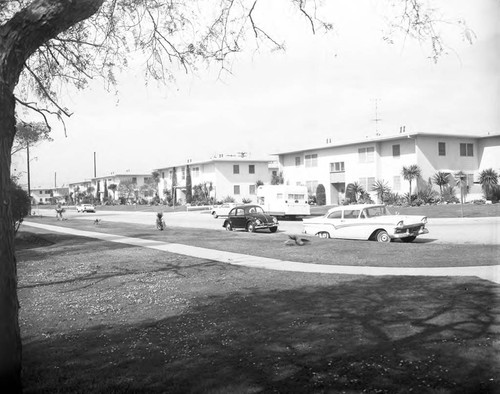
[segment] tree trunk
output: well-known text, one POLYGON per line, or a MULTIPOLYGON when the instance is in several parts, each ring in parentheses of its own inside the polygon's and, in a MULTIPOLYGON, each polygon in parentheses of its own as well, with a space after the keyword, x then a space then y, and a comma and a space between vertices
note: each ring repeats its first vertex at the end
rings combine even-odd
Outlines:
POLYGON ((15 14, 4 24, 0 26, 0 391, 9 392, 22 392, 21 371, 21 343, 18 316, 19 306, 17 294, 17 276, 11 206, 8 190, 11 166, 11 151, 16 130, 14 90, 27 59, 43 44, 77 23, 88 18, 98 11, 104 0, 34 0, 24 9, 15 14))
POLYGON ((11 151, 15 133, 15 119, 14 112, 15 104, 13 94, 7 86, 0 82, 0 205, 0 388, 6 389, 10 392, 21 392, 21 344, 18 317, 17 278, 14 239, 14 229, 12 225, 12 216, 10 198, 8 191, 10 179, 11 151))

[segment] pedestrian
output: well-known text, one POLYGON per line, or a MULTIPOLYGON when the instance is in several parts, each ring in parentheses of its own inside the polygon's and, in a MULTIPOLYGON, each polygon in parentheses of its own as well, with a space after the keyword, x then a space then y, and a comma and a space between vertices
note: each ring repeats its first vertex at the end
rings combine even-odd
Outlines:
POLYGON ((56 216, 57 220, 63 220, 63 215, 62 215, 64 210, 61 205, 61 203, 58 203, 56 207, 56 216))

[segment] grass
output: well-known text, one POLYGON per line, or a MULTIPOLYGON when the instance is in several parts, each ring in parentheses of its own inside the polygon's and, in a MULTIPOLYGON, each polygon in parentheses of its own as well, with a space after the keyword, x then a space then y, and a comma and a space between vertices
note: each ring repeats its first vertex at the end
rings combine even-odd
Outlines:
MULTIPOLYGON (((118 393, 131 392, 208 393, 305 392, 438 393, 498 393, 499 342, 499 286, 476 278, 368 277, 280 272, 245 268, 86 238, 34 230, 20 233, 17 245, 25 392, 83 392, 118 393)), ((172 229, 163 233, 120 225, 112 231, 155 237, 205 238, 205 231, 196 234, 182 229, 172 229)), ((231 239, 227 244, 242 242, 257 249, 270 249, 263 241, 274 235, 214 232, 231 239)), ((347 242, 334 245, 340 261, 351 245, 378 245, 374 243, 347 242)), ((449 249, 449 261, 460 261, 463 250, 449 249)), ((297 253, 307 248, 285 247, 297 253)), ((216 235, 210 234, 208 242, 215 242, 216 235)), ((107 231, 104 225, 91 228, 107 231)))
POLYGON ((496 265, 500 254, 500 245, 441 244, 432 243, 432 239, 418 239, 413 243, 408 244, 397 241, 385 244, 375 242, 332 239, 320 239, 316 237, 304 237, 311 241, 303 247, 287 245, 288 235, 280 233, 272 234, 265 232, 248 233, 239 231, 235 232, 227 232, 222 230, 196 230, 178 227, 167 227, 166 231, 160 232, 152 226, 102 221, 97 227, 92 221, 74 220, 55 222, 53 218, 32 218, 31 221, 75 228, 82 230, 102 232, 131 237, 145 238, 160 241, 183 244, 290 261, 318 264, 370 266, 388 266, 431 267, 496 265))

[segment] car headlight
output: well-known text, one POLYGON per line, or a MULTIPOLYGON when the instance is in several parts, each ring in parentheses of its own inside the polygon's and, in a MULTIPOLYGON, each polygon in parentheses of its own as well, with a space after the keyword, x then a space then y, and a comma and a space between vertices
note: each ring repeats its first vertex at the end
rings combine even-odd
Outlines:
POLYGON ((426 224, 427 222, 427 217, 423 217, 422 219, 422 223, 426 224))
POLYGON ((278 221, 276 217, 273 217, 273 223, 278 223, 278 221))
POLYGON ((255 221, 256 225, 261 225, 262 224, 261 220, 258 219, 255 221))
POLYGON ((398 222, 396 226, 398 228, 400 228, 404 226, 404 224, 403 220, 402 220, 398 222))

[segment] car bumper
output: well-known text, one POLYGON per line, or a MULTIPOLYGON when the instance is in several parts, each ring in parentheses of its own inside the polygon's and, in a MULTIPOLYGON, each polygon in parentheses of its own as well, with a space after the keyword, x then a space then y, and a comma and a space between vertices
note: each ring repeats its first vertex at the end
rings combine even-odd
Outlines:
POLYGON ((404 232, 392 234, 391 237, 392 238, 401 239, 399 238, 404 238, 412 236, 416 236, 429 233, 429 231, 424 227, 417 230, 414 230, 408 229, 404 232))

